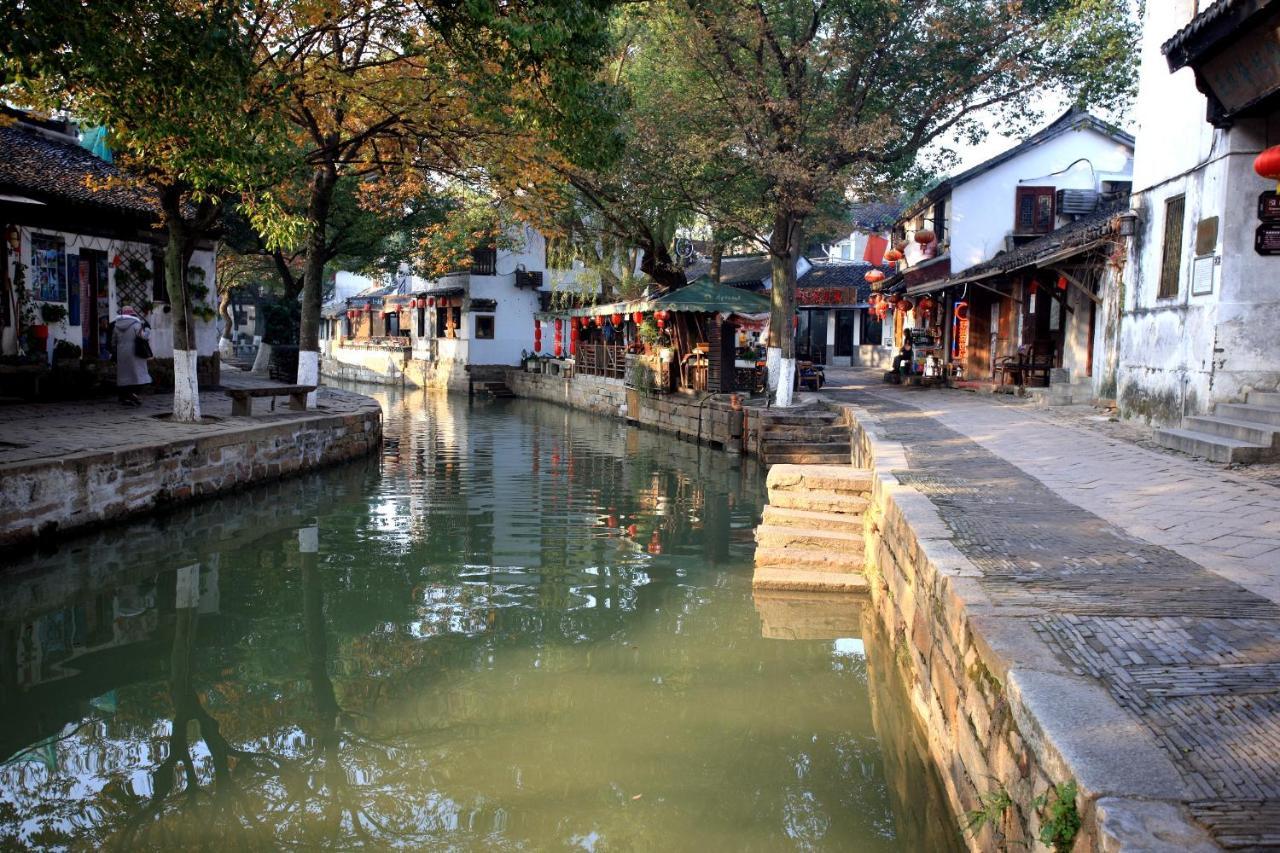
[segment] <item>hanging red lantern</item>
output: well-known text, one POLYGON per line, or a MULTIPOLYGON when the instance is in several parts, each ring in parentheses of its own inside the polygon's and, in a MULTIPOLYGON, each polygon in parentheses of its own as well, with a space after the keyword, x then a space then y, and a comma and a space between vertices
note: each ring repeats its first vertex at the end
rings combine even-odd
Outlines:
POLYGON ((916 232, 914 236, 914 241, 922 245, 926 245, 936 241, 936 234, 932 231, 927 229, 923 229, 916 232))
POLYGON ((874 284, 882 282, 887 278, 883 271, 876 269, 872 269, 865 274, 864 279, 869 283, 874 284))
POLYGON ((902 261, 905 257, 904 253, 895 248, 891 248, 886 251, 883 256, 885 261, 891 263, 896 263, 902 261))
POLYGON ((632 317, 633 322, 638 326, 642 325, 644 321, 644 316, 642 311, 633 312, 632 317))
POLYGON ((595 315, 593 319, 594 324, 597 328, 601 328, 603 324, 603 315, 595 315))
POLYGON ((428 307, 435 307, 436 302, 434 297, 428 297, 427 301, 428 307))
POLYGON ((571 329, 569 348, 569 353, 571 357, 576 357, 577 346, 579 337, 578 330, 576 329, 571 329))
POLYGON ((620 328, 624 321, 624 315, 620 313, 614 313, 611 318, 612 324, 615 328, 620 328))
POLYGON ((1029 294, 1034 297, 1038 291, 1038 282, 1034 280, 1029 283, 1029 294))
POLYGON ((1273 146, 1262 151, 1254 161, 1255 172, 1263 178, 1277 182, 1277 192, 1280 192, 1280 146, 1273 146))
POLYGON ((965 300, 960 302, 956 303, 954 308, 956 317, 961 320, 967 320, 969 313, 969 305, 965 300))
POLYGON ((921 313, 925 313, 926 314, 932 311, 936 304, 932 298, 925 296, 918 301, 917 307, 921 313))
POLYGON ((897 307, 905 313, 912 311, 915 307, 915 305, 911 299, 904 298, 900 300, 897 307))
POLYGON ((562 332, 562 321, 560 318, 556 318, 554 322, 555 331, 558 338, 562 332))
POLYGON ((1057 286, 1058 290, 1062 291, 1066 291, 1068 287, 1068 281, 1065 276, 1060 276, 1057 281, 1057 286))
POLYGON ((655 322, 659 330, 665 329, 666 321, 665 315, 667 313, 663 311, 656 311, 654 314, 655 322))

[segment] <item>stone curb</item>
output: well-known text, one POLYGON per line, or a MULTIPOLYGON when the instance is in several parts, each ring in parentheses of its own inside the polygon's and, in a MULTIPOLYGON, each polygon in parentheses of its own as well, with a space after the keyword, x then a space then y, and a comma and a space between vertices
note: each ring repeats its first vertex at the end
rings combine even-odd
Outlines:
MULTIPOLYGON (((1027 746, 1053 781, 1076 780, 1083 824, 1076 848, 1111 851, 1220 850, 1201 826, 1192 821, 1184 803, 1192 797, 1175 766, 1138 719, 1120 706, 1096 680, 1076 674, 1031 627, 1028 620, 1039 613, 1033 608, 1002 606, 988 596, 979 581, 983 573, 960 552, 935 505, 922 493, 900 482, 892 472, 909 469, 904 445, 886 438, 876 417, 856 405, 840 403, 855 434, 854 462, 875 473, 875 493, 883 496, 884 523, 897 516, 909 528, 920 557, 937 573, 948 631, 971 636, 983 666, 1004 687, 1010 711, 1027 746)), ((958 787, 966 782, 953 776, 959 763, 943 752, 941 740, 930 733, 930 747, 958 814, 964 814, 958 787)), ((927 729, 931 714, 916 701, 912 703, 927 729)), ((967 840, 977 850, 977 838, 967 840)))

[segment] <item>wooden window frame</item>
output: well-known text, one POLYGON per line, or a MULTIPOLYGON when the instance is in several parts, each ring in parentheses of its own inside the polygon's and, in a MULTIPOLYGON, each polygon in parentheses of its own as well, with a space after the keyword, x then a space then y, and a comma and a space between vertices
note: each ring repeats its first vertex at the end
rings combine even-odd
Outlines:
POLYGON ((1184 246, 1186 209, 1186 197, 1184 193, 1167 198, 1164 203, 1164 229, 1162 247, 1162 259, 1156 299, 1176 299, 1180 293, 1182 258, 1184 246))
POLYGON ((1040 235, 1052 233, 1055 229, 1057 215, 1056 204, 1056 187, 1048 186, 1018 186, 1015 191, 1015 209, 1013 234, 1018 235, 1040 235), (1023 228, 1021 216, 1023 199, 1029 197, 1032 201, 1032 221, 1030 227, 1023 228), (1047 222, 1042 223, 1038 222, 1037 211, 1039 199, 1047 196, 1049 203, 1047 222))

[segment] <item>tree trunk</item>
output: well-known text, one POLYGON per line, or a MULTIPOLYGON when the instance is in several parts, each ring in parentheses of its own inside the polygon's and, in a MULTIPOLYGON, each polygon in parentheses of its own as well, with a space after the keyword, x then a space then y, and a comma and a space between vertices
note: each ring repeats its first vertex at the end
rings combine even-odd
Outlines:
POLYGON ((193 238, 193 231, 183 218, 181 189, 170 186, 161 195, 167 230, 167 239, 164 255, 166 289, 170 304, 173 333, 173 366, 174 388, 172 417, 175 422, 200 422, 201 416, 197 369, 197 350, 193 317, 187 287, 185 266, 188 255, 188 245, 193 238))
POLYGON ((802 246, 803 219, 790 214, 780 213, 775 215, 773 232, 770 240, 771 280, 771 312, 767 356, 767 368, 770 390, 775 392, 775 406, 784 407, 792 406, 796 372, 795 343, 796 283, 797 266, 802 246))
POLYGON ((660 243, 655 240, 645 240, 644 251, 641 261, 641 271, 647 274, 658 286, 667 290, 674 290, 684 286, 688 283, 682 267, 674 261, 666 245, 660 243))
POLYGON ((718 241, 712 243, 711 252, 711 260, 709 272, 709 276, 713 282, 719 284, 721 280, 722 261, 724 254, 724 244, 718 241))
MULTIPOLYGON (((334 164, 326 163, 316 167, 313 173, 308 210, 308 234, 303 283, 300 325, 297 381, 299 385, 315 386, 319 384, 319 336, 323 295, 323 281, 327 247, 326 232, 337 174, 334 164)), ((309 407, 315 407, 316 396, 313 391, 306 400, 309 407)))

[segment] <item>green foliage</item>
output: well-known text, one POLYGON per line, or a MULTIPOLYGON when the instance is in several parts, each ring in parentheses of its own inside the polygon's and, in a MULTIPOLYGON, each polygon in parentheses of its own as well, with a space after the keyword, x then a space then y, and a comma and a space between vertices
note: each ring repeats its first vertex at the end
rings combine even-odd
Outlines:
POLYGON ((62 323, 68 316, 68 307, 55 303, 44 302, 40 304, 40 315, 45 324, 49 324, 62 323))
POLYGON ((1077 785, 1073 779, 1059 784, 1034 799, 1032 805, 1040 816, 1041 821, 1039 840, 1057 853, 1067 853, 1072 849, 1081 826, 1081 819, 1076 807, 1077 785))
POLYGON ((81 347, 69 341, 62 339, 58 339, 55 343, 53 353, 54 360, 62 359, 67 360, 76 359, 80 359, 82 355, 82 351, 81 347))
POLYGON ((294 300, 275 300, 262 302, 259 307, 263 317, 263 342, 274 346, 296 343, 300 320, 300 305, 294 300))
POLYGON ((979 796, 979 807, 966 813, 964 823, 964 830, 973 836, 977 836, 983 829, 989 825, 993 827, 997 833, 1002 832, 1000 828, 1005 815, 1013 801, 1007 790, 1002 787, 995 791, 979 796))
POLYGON ((655 346, 659 341, 661 337, 661 333, 657 326, 653 317, 647 317, 638 330, 638 338, 645 344, 650 347, 655 346))

